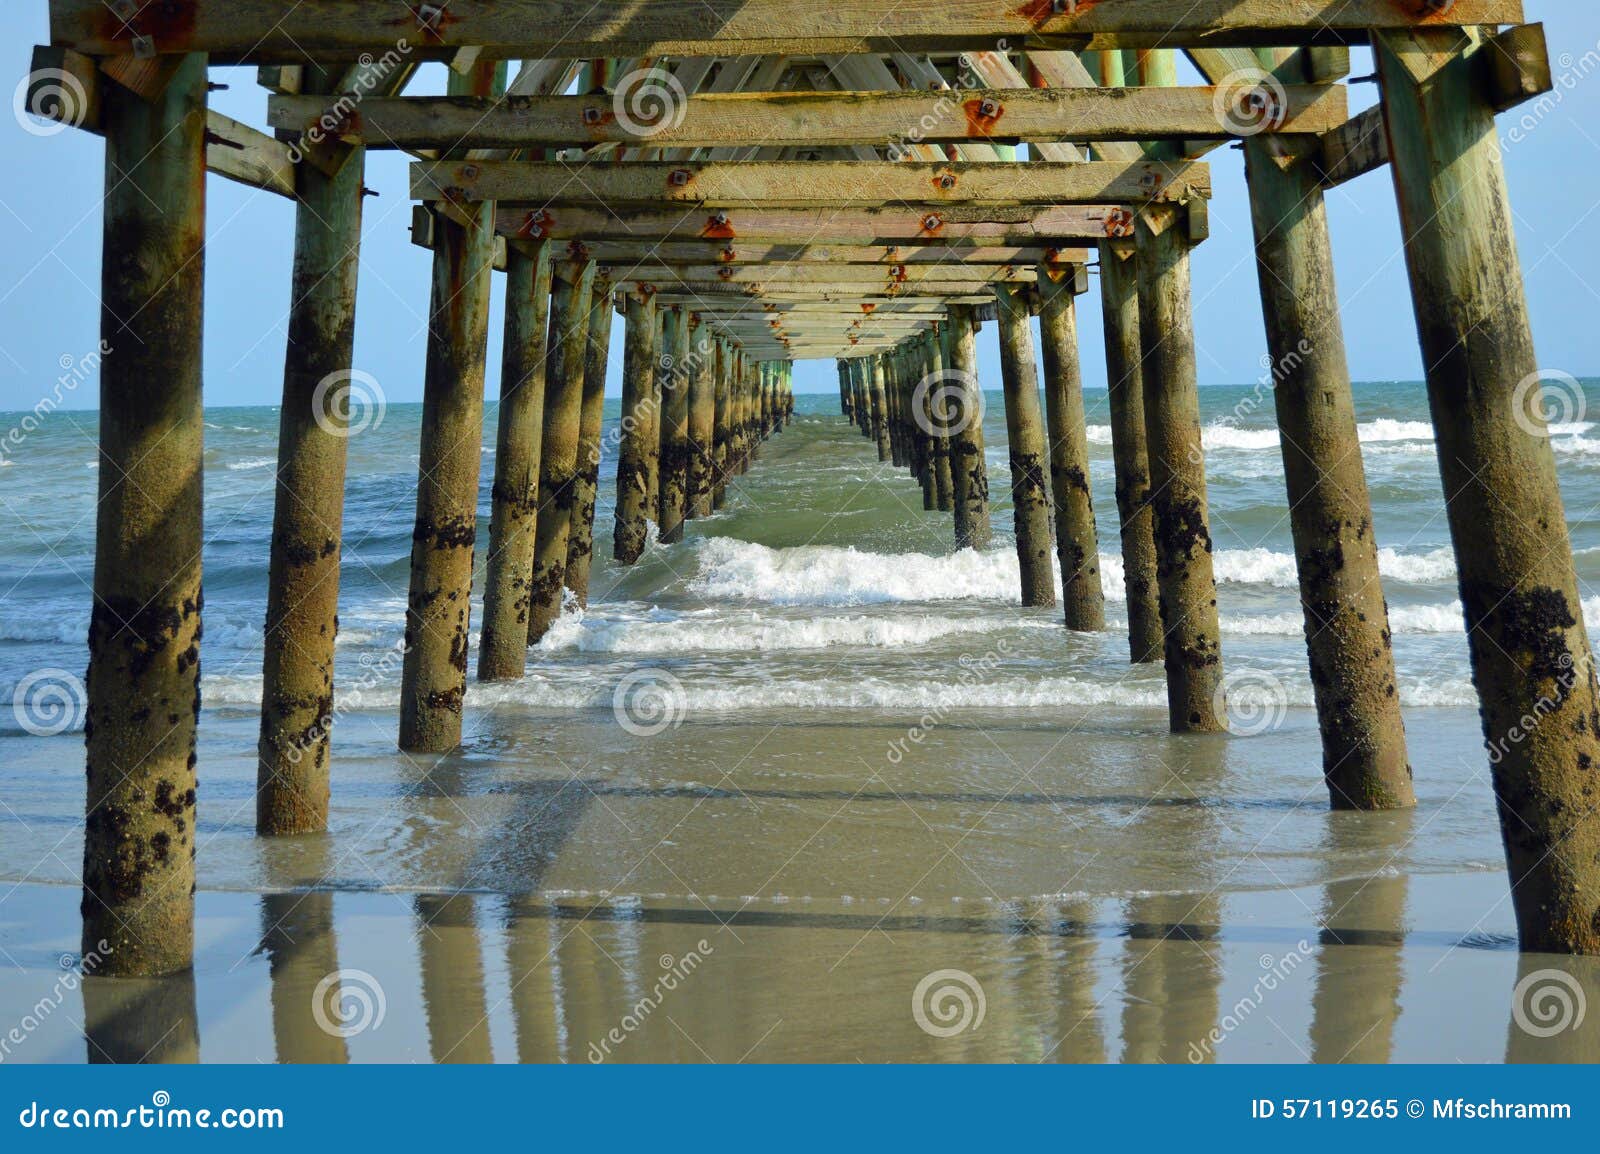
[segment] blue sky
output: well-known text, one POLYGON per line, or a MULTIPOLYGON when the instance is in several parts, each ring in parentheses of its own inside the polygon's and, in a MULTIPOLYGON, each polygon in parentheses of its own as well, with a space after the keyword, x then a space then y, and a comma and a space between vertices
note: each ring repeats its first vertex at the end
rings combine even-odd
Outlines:
MULTIPOLYGON (((30 409, 60 375, 63 358, 81 358, 97 345, 103 147, 98 139, 75 130, 43 139, 28 134, 9 116, 0 118, 0 228, 0 410, 30 409)), ((1600 375, 1600 348, 1594 339, 1600 314, 1600 199, 1594 190, 1600 169, 1600 70, 1589 53, 1600 53, 1600 10, 1568 0, 1526 0, 1527 16, 1548 24, 1553 66, 1566 77, 1560 106, 1506 151, 1519 243, 1542 366, 1584 376, 1600 375)), ((276 404, 280 390, 293 235, 293 205, 213 176, 209 189, 205 394, 208 405, 276 404)), ((1421 375, 1392 186, 1387 168, 1328 194, 1351 371, 1357 380, 1417 379, 1421 375)), ((430 256, 409 243, 404 157, 377 152, 366 181, 381 194, 367 203, 355 366, 378 378, 391 404, 421 399, 430 256)), ((1241 154, 1227 148, 1213 153, 1212 237, 1194 255, 1198 371, 1203 384, 1247 383, 1260 377, 1264 344, 1241 154)), ((0 72, 13 87, 28 71, 30 46, 46 39, 46 0, 8 0, 0 14, 0 72)), ((214 94, 215 107, 250 124, 264 124, 266 93, 254 84, 254 70, 215 70, 232 89, 214 94)), ((1086 386, 1103 387, 1104 366, 1097 291, 1084 298, 1080 324, 1086 386)), ((805 362, 796 369, 797 388, 836 391, 833 362, 805 362)), ((980 340, 980 366, 986 385, 999 387, 998 360, 992 324, 980 340)), ((498 389, 498 283, 489 346, 489 392, 498 389)), ((442 66, 430 65, 411 92, 441 89, 442 66)), ((89 381, 66 402, 77 409, 96 407, 95 386, 89 381)), ((1376 98, 1373 85, 1353 89, 1353 112, 1376 98)), ((621 324, 607 391, 618 393, 621 324)), ((1372 71, 1365 52, 1355 58, 1354 75, 1372 71)), ((1502 118, 1503 137, 1519 113, 1502 118)))

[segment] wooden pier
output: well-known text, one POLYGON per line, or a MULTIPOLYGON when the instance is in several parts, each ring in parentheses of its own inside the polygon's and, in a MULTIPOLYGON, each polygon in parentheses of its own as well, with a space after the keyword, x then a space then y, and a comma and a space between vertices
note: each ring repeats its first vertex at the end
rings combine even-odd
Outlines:
POLYGON ((1524 948, 1600 953, 1600 823, 1594 816, 1600 705, 1550 445, 1514 409, 1516 386, 1537 370, 1494 117, 1552 87, 1543 33, 1513 0, 1109 0, 1010 7, 981 0, 908 0, 889 12, 826 0, 653 0, 592 12, 535 0, 163 0, 49 0, 51 43, 35 50, 35 75, 70 75, 87 96, 74 123, 106 138, 102 459, 89 675, 84 940, 114 943, 106 973, 158 976, 191 964, 201 636, 201 325, 207 171, 298 202, 266 633, 257 815, 263 837, 326 829, 337 738, 330 739, 345 443, 323 386, 350 373, 365 153, 395 148, 411 153, 412 243, 432 250, 433 276, 398 745, 441 753, 460 743, 468 670, 489 306, 498 273, 507 304, 478 678, 517 679, 568 595, 584 600, 595 547, 627 566, 721 507, 792 412, 792 362, 836 360, 841 410, 881 460, 910 470, 958 547, 984 548, 991 534, 981 391, 1002 385, 1023 604, 1061 604, 1067 630, 1103 630, 1103 594, 1088 476, 1075 303, 1097 274, 1104 308, 1120 533, 1134 662, 1164 659, 1172 732, 1203 735, 1226 727, 1226 706, 1196 376, 1189 257, 1207 239, 1212 153, 1240 141, 1245 157, 1311 669, 1331 805, 1366 811, 1414 804, 1322 200, 1325 189, 1386 165, 1394 177, 1482 714, 1524 948), (614 541, 594 539, 603 394, 614 317, 625 331, 614 541), (256 65, 268 94, 263 130, 207 111, 209 65, 256 65), (1350 46, 1374 48, 1382 105, 1352 117, 1347 96, 1350 46), (986 322, 999 326, 1003 382, 979 382, 973 335, 986 322), (447 96, 405 95, 418 64, 448 65, 447 96), (1180 83, 1180 53, 1207 83, 1180 83))

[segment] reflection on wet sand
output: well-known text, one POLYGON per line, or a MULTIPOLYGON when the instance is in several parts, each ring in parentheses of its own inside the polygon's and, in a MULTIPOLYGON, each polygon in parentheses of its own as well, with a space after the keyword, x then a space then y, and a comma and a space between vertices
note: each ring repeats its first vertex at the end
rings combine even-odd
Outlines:
MULTIPOLYGON (((211 906, 247 912, 259 944, 222 943, 196 972, 160 981, 84 980, 84 1055, 94 1062, 389 1060, 567 1062, 909 1061, 1188 1062, 1276 1059, 1350 1062, 1451 1059, 1561 1062, 1600 1060, 1599 967, 1593 961, 1517 955, 1484 932, 1414 924, 1417 909, 1449 907, 1460 879, 1403 879, 1384 876, 1242 901, 1203 895, 1147 895, 1120 901, 1068 898, 876 912, 834 904, 740 909, 631 898, 597 902, 527 896, 350 894, 211 895, 211 906), (388 1015, 339 1016, 369 979, 388 1015), (196 991, 217 1018, 202 1056, 196 991), (1480 994, 1491 982, 1505 1000, 1506 1019, 1480 994), (361 970, 345 969, 356 923, 361 970), (1270 957, 1287 980, 1265 981, 1270 957), (913 997, 929 983, 920 1021, 913 997)), ((41 969, 31 990, 0 985, 0 1008, 31 1005, 52 975, 41 969)))
POLYGON ((1395 1025, 1400 1014, 1405 912, 1408 888, 1404 877, 1381 877, 1329 883, 1325 890, 1313 1000, 1311 1059, 1318 1063, 1384 1063, 1391 1060, 1395 1025))
POLYGON ((192 1063, 200 1060, 200 1043, 194 974, 190 972, 161 979, 86 978, 82 984, 84 1033, 87 1045, 87 1059, 91 1064, 192 1063))
POLYGON ((339 1029, 343 1005, 334 928, 333 894, 326 892, 266 894, 261 897, 262 940, 258 950, 269 958, 273 1026, 278 1061, 286 1063, 324 1064, 348 1062, 347 1045, 339 1029), (319 1024, 319 1008, 322 1023, 331 1023, 334 1028, 319 1024))
POLYGON ((475 899, 469 895, 434 896, 420 894, 415 901, 418 940, 420 944, 422 993, 427 1018, 430 1052, 435 1063, 471 1064, 493 1061, 475 899))

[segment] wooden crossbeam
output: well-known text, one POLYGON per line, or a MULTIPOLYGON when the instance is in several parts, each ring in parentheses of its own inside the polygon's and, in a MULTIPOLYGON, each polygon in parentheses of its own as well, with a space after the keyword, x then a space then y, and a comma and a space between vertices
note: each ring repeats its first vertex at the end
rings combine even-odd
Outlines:
POLYGON ((782 286, 824 283, 883 286, 889 292, 901 286, 934 284, 972 286, 996 283, 1034 283, 1036 276, 1035 267, 1011 265, 835 265, 823 262, 786 262, 761 265, 674 265, 643 259, 610 265, 608 276, 615 284, 638 283, 702 282, 728 284, 760 284, 775 290, 782 286))
POLYGON ((1205 163, 1140 161, 1133 163, 1058 163, 1054 164, 821 161, 765 162, 486 163, 449 161, 411 166, 411 197, 422 200, 496 201, 506 205, 681 203, 718 207, 828 207, 893 203, 921 205, 960 204, 1010 205, 1123 204, 1210 196, 1210 169, 1205 163))
POLYGON ((1002 265, 1035 266, 1041 263, 1082 264, 1092 259, 1088 248, 1019 247, 954 248, 945 246, 913 246, 770 244, 745 243, 734 241, 663 241, 606 239, 587 242, 572 242, 580 247, 573 251, 608 265, 647 259, 666 264, 764 265, 792 261, 825 262, 836 268, 842 265, 1002 265))
MULTIPOLYGON (((613 143, 656 146, 887 146, 914 132, 922 142, 1002 141, 1093 141, 1232 138, 1242 130, 1214 87, 1105 89, 1095 88, 869 92, 714 93, 686 96, 658 88, 659 99, 642 108, 630 108, 630 92, 625 86, 616 93, 575 96, 509 96, 500 98, 418 97, 367 100, 344 117, 336 130, 342 139, 376 148, 420 149, 574 147, 613 143)), ((1345 88, 1337 85, 1283 85, 1272 91, 1270 116, 1263 119, 1267 132, 1320 134, 1338 126, 1349 117, 1345 88)), ((295 132, 323 122, 329 101, 317 96, 281 95, 269 98, 268 120, 271 127, 295 132)))
POLYGON ((738 209, 707 211, 672 208, 620 208, 612 210, 587 206, 557 206, 541 210, 497 209, 497 230, 506 236, 569 241, 597 239, 716 240, 736 243, 859 244, 887 246, 909 242, 924 247, 945 245, 966 246, 1069 245, 1104 239, 1133 224, 1123 208, 1100 206, 993 208, 950 206, 921 211, 904 207, 832 209, 738 209))
POLYGON ((582 0, 305 0, 290 6, 278 0, 51 0, 51 41, 91 54, 209 52, 218 63, 290 62, 386 51, 403 41, 427 59, 452 59, 461 48, 477 48, 483 58, 534 58, 556 45, 571 57, 686 56, 887 52, 949 52, 992 47, 1001 38, 1014 46, 1090 49, 1206 45, 1282 45, 1363 42, 1371 29, 1407 29, 1423 25, 1497 25, 1523 22, 1521 0, 1209 0, 1086 0, 1061 4, 988 0, 905 0, 889 8, 840 0, 649 0, 598 8, 582 0))
MULTIPOLYGON (((206 166, 209 172, 248 186, 290 198, 296 195, 295 162, 289 145, 214 110, 207 110, 206 166)), ((52 46, 38 46, 33 51, 30 85, 24 96, 24 108, 96 134, 101 132, 101 88, 105 78, 96 61, 82 54, 52 46)))

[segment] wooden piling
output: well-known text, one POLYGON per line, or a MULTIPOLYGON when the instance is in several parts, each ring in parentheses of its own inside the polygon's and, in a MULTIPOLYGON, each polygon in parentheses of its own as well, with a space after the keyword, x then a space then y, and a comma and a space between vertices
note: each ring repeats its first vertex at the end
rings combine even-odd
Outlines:
POLYGON ((713 509, 720 509, 725 505, 730 452, 730 411, 731 385, 738 353, 728 341, 719 339, 713 408, 713 478, 712 501, 713 509))
POLYGON ((444 216, 436 220, 433 282, 425 378, 416 517, 413 537, 400 714, 400 748, 410 751, 438 752, 454 748, 460 741, 470 628, 470 602, 481 455, 484 367, 494 235, 492 212, 485 206, 466 226, 444 216))
POLYGON ((956 546, 984 549, 992 538, 988 504, 989 489, 983 428, 984 405, 977 366, 974 316, 969 306, 951 306, 949 331, 950 367, 964 390, 965 406, 955 419, 956 429, 952 443, 952 480, 956 546))
POLYGON ((1012 497, 1022 605, 1039 607, 1055 605, 1054 582, 1051 559, 1050 496, 1045 474, 1046 446, 1027 299, 1023 290, 1005 285, 996 287, 1005 409, 1007 423, 1012 497))
POLYGON ((877 447, 878 462, 890 461, 895 464, 899 463, 894 456, 891 437, 887 367, 883 355, 875 355, 868 358, 869 364, 866 371, 870 372, 871 382, 873 417, 872 421, 877 447))
POLYGON ((688 313, 674 306, 664 323, 664 346, 658 358, 659 369, 657 377, 662 393, 659 459, 660 479, 658 522, 660 541, 668 544, 682 541, 687 507, 688 479, 688 425, 689 392, 686 363, 690 355, 690 334, 688 313))
POLYGON ((614 528, 614 558, 619 564, 632 565, 641 557, 648 539, 649 499, 649 475, 654 471, 659 445, 652 435, 654 424, 651 411, 655 407, 653 381, 655 368, 657 319, 654 296, 630 293, 625 296, 625 336, 622 390, 622 434, 616 478, 617 503, 614 528))
POLYGON ((689 517, 702 519, 712 513, 716 470, 714 437, 717 360, 717 338, 711 335, 709 326, 703 326, 697 333, 699 346, 689 383, 689 478, 688 485, 689 517))
POLYGON ((1225 728, 1220 636, 1207 503, 1192 320, 1189 242, 1184 221, 1175 212, 1152 228, 1149 216, 1142 216, 1137 227, 1142 346, 1144 354, 1143 395, 1153 500, 1154 532, 1170 723, 1173 732, 1215 732, 1225 728))
POLYGON ((1109 412, 1112 436, 1115 489, 1128 616, 1130 656, 1133 663, 1153 662, 1162 658, 1163 646, 1143 392, 1143 352, 1141 343, 1137 260, 1132 242, 1105 241, 1100 245, 1100 273, 1109 412))
POLYGON ((532 242, 529 248, 520 244, 508 246, 505 285, 505 322, 495 464, 478 672, 480 681, 516 679, 525 673, 531 584, 534 562, 545 400, 547 341, 551 285, 551 259, 548 242, 532 242))
POLYGON ((1319 165, 1320 149, 1257 136, 1244 143, 1268 348, 1272 360, 1271 385, 1280 436, 1313 688, 1322 739, 1323 766, 1333 808, 1380 809, 1415 805, 1391 643, 1388 613, 1379 577, 1378 552, 1348 370, 1319 165))
POLYGON ((1550 442, 1544 424, 1539 376, 1494 113, 1481 82, 1480 49, 1445 64, 1419 85, 1408 65, 1428 62, 1424 50, 1452 44, 1421 31, 1408 35, 1374 35, 1392 164, 1474 676, 1506 852, 1521 945, 1527 952, 1600 953, 1600 822, 1594 815, 1594 776, 1600 761, 1600 702, 1550 442))
MULTIPOLYGON (((436 211, 434 222, 434 253, 419 457, 419 478, 411 556, 400 710, 399 745, 406 751, 443 752, 460 742, 470 634, 470 615, 483 418, 484 377, 491 276, 495 249, 494 204, 486 202, 469 205, 459 218, 436 211)), ((484 96, 496 89, 497 67, 483 63, 464 76, 453 72, 448 82, 453 95, 484 96)))
POLYGON ((202 379, 207 58, 197 54, 181 58, 166 89, 149 102, 115 84, 104 86, 102 115, 106 160, 101 303, 100 461, 86 709, 87 782, 82 884, 82 950, 103 960, 98 974, 122 977, 158 976, 188 969, 192 961, 196 785, 195 738, 199 708, 203 444, 202 379))
POLYGON ((580 607, 587 607, 593 552, 593 534, 600 469, 603 455, 602 434, 604 398, 608 367, 612 323, 615 312, 609 289, 597 284, 593 292, 588 324, 574 504, 569 534, 565 584, 580 607))
POLYGON ((1041 298, 1040 327, 1057 557, 1061 573, 1066 627, 1083 633, 1105 629, 1104 601, 1098 558, 1098 540, 1090 487, 1086 420, 1083 403, 1075 300, 1082 287, 1078 268, 1063 271, 1040 266, 1037 282, 1041 298))
MULTIPOLYGON (((295 243, 279 434, 274 518, 269 557, 256 795, 256 830, 263 836, 325 831, 328 818, 335 640, 337 628, 346 450, 352 411, 360 422, 382 401, 352 373, 356 289, 360 250, 365 154, 357 146, 332 176, 307 163, 297 169, 295 243)), ((304 89, 328 94, 336 86, 339 71, 313 65, 304 69, 304 89)))
POLYGON ((953 512, 954 501, 950 434, 952 419, 959 419, 960 406, 950 404, 951 379, 943 354, 943 341, 937 333, 929 333, 924 337, 922 352, 928 383, 926 387, 929 397, 936 503, 937 509, 942 512, 953 512))
POLYGON ((577 496, 577 476, 589 324, 596 268, 592 260, 572 259, 557 262, 552 283, 550 330, 547 349, 546 383, 534 565, 530 588, 528 645, 536 644, 560 615, 571 527, 577 496))

